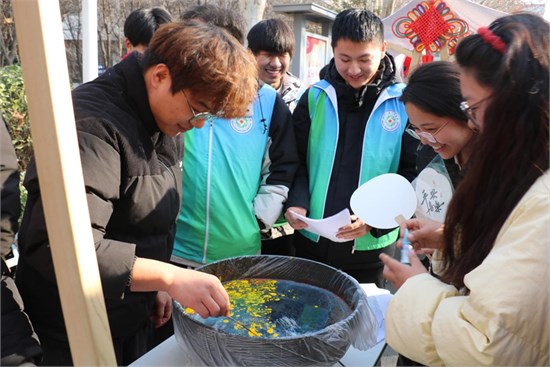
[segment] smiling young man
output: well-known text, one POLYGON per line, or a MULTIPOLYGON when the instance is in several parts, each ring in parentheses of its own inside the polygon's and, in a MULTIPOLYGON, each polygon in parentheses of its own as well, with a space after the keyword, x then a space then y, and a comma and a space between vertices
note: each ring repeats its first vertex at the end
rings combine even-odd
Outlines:
MULTIPOLYGON (((133 53, 98 78, 77 88, 73 93, 75 117, 90 218, 112 338, 118 365, 127 365, 147 351, 147 341, 152 327, 167 323, 171 314, 171 298, 195 310, 203 317, 226 314, 230 308, 228 295, 216 277, 168 264, 175 234, 175 220, 180 207, 181 191, 182 132, 204 125, 204 119, 214 112, 229 118, 244 115, 257 90, 256 69, 253 55, 222 29, 195 22, 165 24, 158 29, 144 54, 133 53)), ((25 180, 28 198, 19 238, 20 254, 17 283, 44 350, 43 365, 71 365, 72 361, 56 283, 34 161, 29 166, 25 180)), ((55 268, 58 275, 63 269, 55 268)))
POLYGON ((411 181, 415 174, 415 151, 418 144, 409 134, 404 133, 407 120, 404 104, 398 100, 404 85, 396 83, 395 66, 390 56, 386 54, 386 43, 383 38, 383 25, 379 17, 367 10, 349 9, 338 14, 332 27, 332 43, 334 58, 321 72, 321 80, 313 85, 301 98, 293 115, 293 120, 301 164, 287 202, 285 216, 294 229, 300 230, 293 240, 297 256, 323 262, 336 267, 350 274, 360 282, 374 283, 383 288, 382 263, 377 256, 382 252, 393 254, 399 229, 384 231, 370 227, 355 216, 351 218, 352 224, 341 228, 337 235, 343 242, 337 243, 307 231, 306 224, 292 216, 291 210, 314 219, 326 218, 350 207, 350 196, 359 186, 375 176, 387 173, 400 173, 411 181))
MULTIPOLYGON (((258 68, 258 74, 261 81, 273 87, 282 98, 291 113, 295 109, 298 101, 306 89, 302 82, 295 76, 288 71, 293 53, 295 42, 294 33, 288 24, 281 18, 271 18, 256 23, 250 30, 247 35, 248 46, 255 56, 258 68)), ((281 215, 272 228, 262 230, 262 243, 261 248, 262 254, 275 255, 293 255, 294 251, 292 243, 294 230, 281 215)))
POLYGON ((247 36, 248 46, 256 58, 258 69, 258 75, 260 80, 274 88, 283 99, 292 113, 299 99, 305 90, 302 82, 295 76, 288 71, 293 53, 295 43, 293 30, 290 27, 283 19, 276 18, 259 21, 251 28, 247 36))

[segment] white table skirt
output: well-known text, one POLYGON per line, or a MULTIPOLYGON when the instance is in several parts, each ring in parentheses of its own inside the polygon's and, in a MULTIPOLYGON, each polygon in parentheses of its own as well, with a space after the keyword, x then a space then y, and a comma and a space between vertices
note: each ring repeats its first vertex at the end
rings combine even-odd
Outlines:
MULTIPOLYGON (((155 348, 131 364, 130 367, 138 367, 153 366, 157 367, 170 366, 194 366, 181 346, 178 345, 175 336, 172 336, 166 340, 155 348)), ((385 343, 386 342, 382 341, 366 351, 361 351, 356 349, 352 346, 336 366, 343 366, 347 367, 356 366, 374 366, 384 349, 385 343)))

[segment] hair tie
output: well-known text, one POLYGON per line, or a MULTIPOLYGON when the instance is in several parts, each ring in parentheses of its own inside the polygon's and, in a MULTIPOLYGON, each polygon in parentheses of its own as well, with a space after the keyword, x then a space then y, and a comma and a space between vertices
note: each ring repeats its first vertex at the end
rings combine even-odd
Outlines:
POLYGON ((504 55, 506 52, 507 48, 506 44, 502 41, 502 39, 493 33, 489 28, 485 27, 481 27, 478 29, 478 33, 482 38, 484 42, 500 53, 504 55))

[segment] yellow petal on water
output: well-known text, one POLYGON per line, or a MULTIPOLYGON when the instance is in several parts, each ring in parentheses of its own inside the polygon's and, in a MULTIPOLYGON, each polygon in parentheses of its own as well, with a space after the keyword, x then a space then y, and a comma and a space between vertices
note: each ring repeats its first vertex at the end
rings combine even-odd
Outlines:
POLYGON ((195 314, 196 313, 194 309, 188 307, 187 306, 184 310, 185 313, 191 315, 195 314))

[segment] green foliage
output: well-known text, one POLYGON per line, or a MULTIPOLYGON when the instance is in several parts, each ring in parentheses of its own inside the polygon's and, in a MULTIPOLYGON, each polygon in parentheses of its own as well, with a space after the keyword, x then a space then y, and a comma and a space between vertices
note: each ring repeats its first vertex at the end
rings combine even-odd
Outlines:
POLYGON ((9 132, 19 161, 19 167, 21 172, 25 171, 32 155, 32 141, 28 113, 27 99, 25 93, 24 84, 20 65, 16 64, 0 68, 0 111, 7 123, 9 132))

